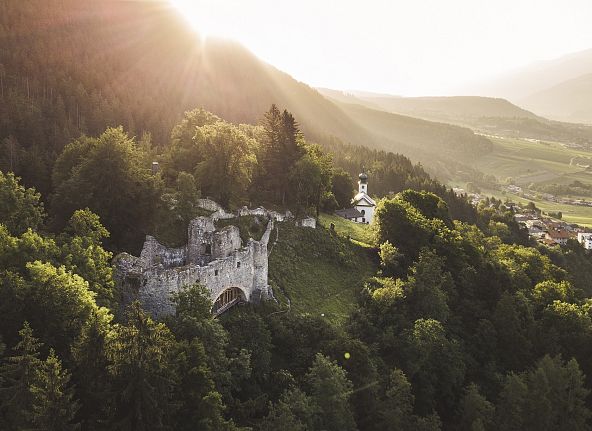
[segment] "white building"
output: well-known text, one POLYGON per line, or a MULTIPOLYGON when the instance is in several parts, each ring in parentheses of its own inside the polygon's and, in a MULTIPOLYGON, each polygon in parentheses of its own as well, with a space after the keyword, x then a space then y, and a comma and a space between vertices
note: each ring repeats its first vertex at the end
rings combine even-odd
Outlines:
POLYGON ((584 233, 580 232, 577 237, 578 241, 582 244, 584 248, 588 250, 592 249, 592 233, 586 232, 584 233))
POLYGON ((368 175, 362 172, 359 176, 358 187, 359 185, 359 191, 357 195, 353 198, 352 203, 353 207, 361 213, 362 217, 357 221, 359 222, 368 224, 372 222, 376 205, 376 203, 368 194, 368 175))

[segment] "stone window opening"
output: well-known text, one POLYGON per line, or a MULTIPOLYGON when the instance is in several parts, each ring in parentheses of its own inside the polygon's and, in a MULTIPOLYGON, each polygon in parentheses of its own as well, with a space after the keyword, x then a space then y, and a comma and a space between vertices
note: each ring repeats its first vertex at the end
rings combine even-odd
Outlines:
POLYGON ((214 272, 214 275, 217 276, 219 275, 219 271, 217 268, 214 272))
POLYGON ((211 255, 212 249, 211 244, 205 244, 205 254, 207 255, 211 255))
POLYGON ((241 266, 241 262, 237 262, 237 268, 240 268, 241 266))

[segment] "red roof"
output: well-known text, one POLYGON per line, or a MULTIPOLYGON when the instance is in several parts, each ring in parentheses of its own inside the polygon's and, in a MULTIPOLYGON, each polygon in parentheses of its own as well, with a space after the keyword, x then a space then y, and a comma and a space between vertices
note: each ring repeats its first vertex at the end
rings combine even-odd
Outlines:
POLYGON ((549 230, 547 234, 547 235, 553 239, 567 239, 571 237, 567 231, 549 230))

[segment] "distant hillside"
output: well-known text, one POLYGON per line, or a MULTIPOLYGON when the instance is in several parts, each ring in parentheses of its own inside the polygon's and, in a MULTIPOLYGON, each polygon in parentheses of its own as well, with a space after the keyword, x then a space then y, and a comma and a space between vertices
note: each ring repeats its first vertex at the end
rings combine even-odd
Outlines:
POLYGON ((542 116, 561 121, 585 123, 592 123, 592 109, 588 103, 592 94, 592 48, 551 60, 538 62, 523 68, 508 73, 491 82, 482 83, 463 90, 471 93, 499 97, 503 97, 542 116))
POLYGON ((379 109, 372 109, 361 104, 354 104, 335 101, 342 111, 358 123, 385 139, 397 141, 403 145, 408 145, 412 142, 414 148, 426 153, 441 152, 464 159, 479 154, 485 153, 491 150, 491 141, 481 136, 476 136, 470 129, 443 123, 438 123, 384 111, 379 109))
POLYGON ((512 137, 530 138, 563 142, 574 142, 586 145, 592 144, 592 128, 576 124, 563 123, 549 120, 517 106, 504 99, 472 96, 442 97, 420 97, 412 98, 384 95, 366 95, 355 92, 349 93, 340 92, 335 90, 319 89, 321 93, 337 102, 361 104, 369 108, 407 115, 432 121, 436 121, 468 127, 484 133, 512 137))
MULTIPOLYGON (((9 104, 18 95, 25 97, 36 120, 43 121, 55 115, 48 111, 63 110, 56 126, 92 133, 98 132, 106 124, 117 122, 132 130, 151 130, 159 143, 166 143, 170 129, 184 111, 199 105, 233 122, 255 123, 272 102, 287 107, 302 121, 304 130, 311 134, 340 134, 358 142, 368 140, 368 133, 354 124, 330 102, 312 89, 260 60, 237 43, 225 40, 200 38, 167 2, 125 2, 77 0, 22 1, 10 0, 1 6, 0 28, 11 29, 6 37, 1 39, 0 57, 9 104)), ((9 118, 19 115, 13 107, 5 106, 5 113, 9 118)), ((2 129, 2 134, 19 133, 17 124, 10 130, 2 129)), ((36 141, 35 137, 27 136, 27 141, 36 141)))
POLYGON ((521 103, 533 110, 551 118, 559 120, 592 124, 592 73, 587 73, 585 75, 566 81, 547 89, 540 91, 525 98, 521 103))
POLYGON ((31 170, 25 177, 38 176, 34 184, 41 188, 49 181, 48 173, 41 168, 51 162, 67 142, 83 133, 97 135, 108 126, 121 124, 134 135, 151 132, 155 145, 167 145, 171 127, 178 122, 184 111, 200 106, 232 122, 256 123, 272 103, 289 110, 298 118, 308 139, 324 143, 334 136, 345 142, 399 152, 428 164, 483 149, 484 139, 460 128, 444 128, 440 125, 339 106, 315 90, 260 60, 239 44, 224 40, 199 38, 170 4, 164 1, 136 2, 97 0, 7 0, 0 4, 0 145, 4 142, 0 157, 0 169, 7 169, 15 163, 22 171, 31 170), (457 151, 459 141, 464 147, 462 152, 457 151), (8 136, 16 138, 6 144, 8 136), (380 130, 372 129, 380 123, 380 130))
POLYGON ((588 73, 592 73, 592 49, 573 53, 551 60, 537 62, 527 66, 510 72, 493 81, 471 86, 465 91, 475 94, 506 98, 513 102, 517 103, 531 95, 555 86, 561 83, 581 76, 588 73))
POLYGON ((536 119, 536 115, 517 106, 504 99, 470 96, 444 97, 417 97, 409 98, 384 96, 386 97, 362 97, 363 100, 381 107, 386 110, 422 118, 429 118, 441 121, 447 118, 453 120, 464 119, 471 119, 483 117, 515 117, 536 119))

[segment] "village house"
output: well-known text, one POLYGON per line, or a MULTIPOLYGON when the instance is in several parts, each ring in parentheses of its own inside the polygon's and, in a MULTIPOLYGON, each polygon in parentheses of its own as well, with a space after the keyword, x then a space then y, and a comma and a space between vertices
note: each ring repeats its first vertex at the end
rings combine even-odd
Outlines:
POLYGON ((578 241, 585 249, 590 250, 592 249, 592 233, 588 232, 581 232, 577 234, 577 239, 578 241))
POLYGON ((567 240, 570 239, 570 234, 567 232, 563 230, 559 230, 549 229, 545 236, 546 239, 553 241, 557 244, 561 245, 565 245, 567 244, 567 240))

